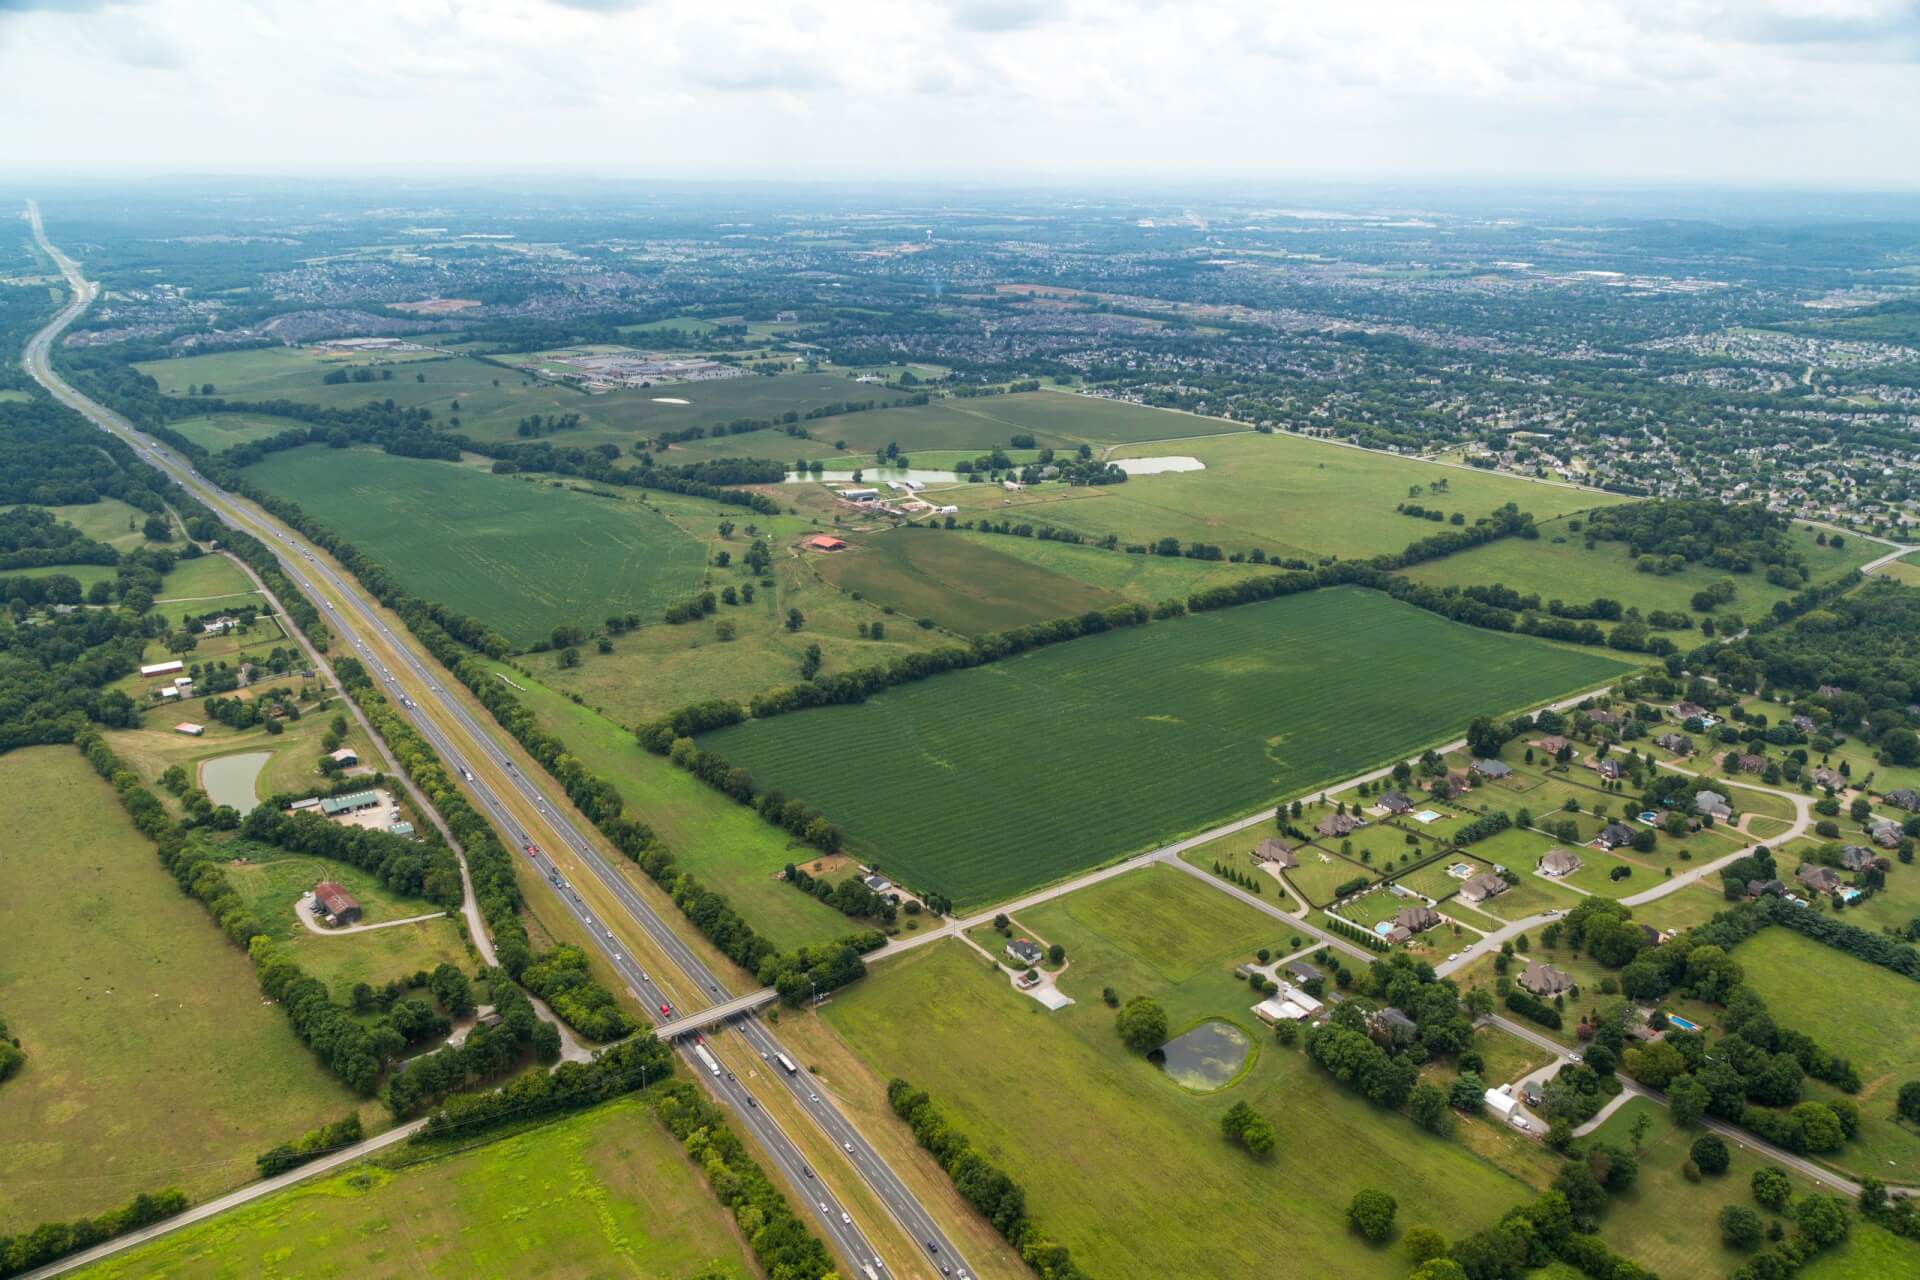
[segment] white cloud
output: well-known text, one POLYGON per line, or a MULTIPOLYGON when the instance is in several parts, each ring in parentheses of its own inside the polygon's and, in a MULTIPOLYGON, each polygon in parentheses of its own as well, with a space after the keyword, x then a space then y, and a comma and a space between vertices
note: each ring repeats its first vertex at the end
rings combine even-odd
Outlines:
POLYGON ((1907 185, 1920 181, 1920 154, 1904 137, 1920 108, 1920 7, 1906 0, 1539 0, 1520 6, 1469 0, 1345 0, 1339 5, 1274 4, 1264 0, 850 0, 777 6, 754 0, 337 0, 0 0, 0 117, 23 124, 0 135, 0 165, 13 170, 302 169, 392 165, 510 169, 534 166, 730 176, 1031 178, 1416 174, 1846 181, 1907 185))

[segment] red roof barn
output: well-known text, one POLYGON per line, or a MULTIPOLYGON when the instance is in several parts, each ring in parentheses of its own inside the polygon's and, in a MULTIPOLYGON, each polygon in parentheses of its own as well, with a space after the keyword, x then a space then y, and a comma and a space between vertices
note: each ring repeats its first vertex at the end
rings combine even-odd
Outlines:
POLYGON ((320 909, 330 922, 339 925, 349 924, 359 920, 362 911, 356 899, 337 882, 321 882, 314 887, 314 896, 320 909))

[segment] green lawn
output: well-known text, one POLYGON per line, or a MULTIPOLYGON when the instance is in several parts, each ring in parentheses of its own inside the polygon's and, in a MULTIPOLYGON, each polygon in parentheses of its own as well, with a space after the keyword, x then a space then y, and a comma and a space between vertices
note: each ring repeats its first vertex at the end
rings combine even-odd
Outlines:
MULTIPOLYGON (((303 929, 290 935, 283 946, 308 974, 326 983, 333 1001, 345 1004, 353 987, 363 981, 377 988, 393 980, 405 981, 418 971, 431 971, 445 961, 471 974, 477 962, 470 953, 455 919, 442 918, 359 933, 319 936, 303 929)), ((435 908, 423 904, 423 913, 435 908)))
MULTIPOLYGON (((1414 581, 1436 586, 1503 585, 1521 593, 1538 595, 1542 601, 1584 602, 1603 595, 1643 609, 1690 613, 1691 597, 1729 574, 1700 564, 1667 576, 1638 572, 1627 543, 1603 541, 1588 551, 1583 534, 1567 530, 1568 518, 1541 523, 1542 537, 1536 540, 1507 539, 1419 565, 1405 572, 1414 581)), ((1796 527, 1790 535, 1791 544, 1806 555, 1815 583, 1837 578, 1878 555, 1883 548, 1855 537, 1839 550, 1816 544, 1815 535, 1796 527)), ((1750 620, 1764 616, 1776 602, 1796 593, 1767 583, 1762 573, 1732 576, 1737 586, 1734 600, 1716 612, 1734 613, 1750 620)), ((1699 643, 1697 631, 1673 633, 1683 650, 1699 643)), ((1522 509, 1539 510, 1521 501, 1522 509)), ((1469 518, 1483 512, 1468 510, 1469 518)))
MULTIPOLYGON (((203 615, 230 603, 229 598, 252 594, 256 589, 243 570, 225 555, 213 554, 176 561, 174 568, 163 578, 157 604, 179 604, 181 608, 168 611, 174 617, 183 612, 203 615)), ((254 595, 252 602, 260 609, 267 608, 264 596, 254 595)))
POLYGON ((627 1098, 468 1150, 408 1164, 406 1151, 276 1194, 76 1273, 88 1280, 130 1280, 134 1277, 358 1277, 437 1277, 529 1275, 556 1277, 736 1278, 760 1275, 731 1221, 675 1140, 640 1099, 627 1098))
MULTIPOLYGON (((1452 1142, 1424 1134, 1403 1117, 1383 1114, 1333 1082, 1296 1049, 1281 1049, 1247 1011, 1253 996, 1230 972, 1248 944, 1277 932, 1256 921, 1237 924, 1205 910, 1180 935, 1157 923, 1143 929, 1133 912, 1160 907, 1126 885, 1083 917, 1071 898, 1033 915, 1033 927, 1068 946, 1071 964, 1059 983, 1078 1003, 1048 1014, 955 941, 889 960, 885 974, 838 994, 822 1017, 881 1080, 898 1074, 927 1089, 953 1123, 1027 1188, 1029 1209, 1088 1273, 1114 1280, 1150 1277, 1288 1275, 1400 1280, 1408 1268, 1397 1242, 1377 1249, 1356 1243, 1343 1221, 1346 1203, 1360 1186, 1419 1187, 1418 1196, 1403 1195, 1399 1228, 1486 1223, 1529 1195, 1529 1187, 1469 1149, 1482 1124, 1452 1142), (1211 1094, 1189 1093, 1120 1045, 1099 991, 1110 984, 1124 997, 1145 993, 1163 1001, 1175 1029, 1205 1015, 1228 1018, 1253 1034, 1255 1059, 1237 1081, 1211 1094), (1258 1162, 1220 1139, 1218 1117, 1243 1100, 1271 1119, 1280 1135, 1276 1155, 1258 1162)), ((1499 1133, 1486 1133, 1496 1153, 1521 1161, 1499 1133)))
MULTIPOLYGON (((146 516, 144 512, 116 499, 104 498, 92 503, 45 506, 57 519, 78 529, 87 537, 122 550, 134 549, 147 544, 142 529, 146 516)), ((11 510, 12 506, 0 506, 0 510, 11 510)))
POLYGON ((962 904, 985 901, 1104 861, 1449 737, 1472 715, 1512 709, 1612 677, 1623 669, 1612 660, 1468 628, 1359 589, 1334 589, 1090 637, 886 692, 862 705, 810 711, 706 734, 703 744, 845 826, 853 844, 922 890, 945 892, 962 904), (1008 804, 1009 796, 1046 794, 1043 806, 1008 804), (1434 669, 1454 673, 1444 682, 1425 678, 1434 669))
MULTIPOLYGON (((16 830, 0 863, 0 886, 7 904, 0 956, 0 1009, 29 1056, 21 1072, 0 1090, 0 1233, 115 1208, 138 1192, 173 1183, 199 1201, 252 1179, 257 1152, 356 1108, 361 1102, 323 1070, 294 1037, 281 1011, 262 1002, 247 956, 226 940, 200 904, 183 895, 161 866, 151 843, 132 829, 112 791, 71 747, 49 745, 0 756, 0 793, 16 830)), ((387 1113, 370 1105, 365 1118, 377 1124, 387 1113)))
MULTIPOLYGON (((1201 459, 1206 470, 1138 477, 1111 488, 1066 490, 1051 501, 1045 490, 1034 495, 1036 507, 1016 506, 998 514, 1053 524, 1097 537, 1112 532, 1124 543, 1151 543, 1163 537, 1217 544, 1229 552, 1260 548, 1273 556, 1305 558, 1328 554, 1351 558, 1394 552, 1442 527, 1394 513, 1413 487, 1444 480, 1450 490, 1436 500, 1472 520, 1512 501, 1541 519, 1606 503, 1607 496, 1507 476, 1449 467, 1292 436, 1240 432, 1223 438, 1180 441, 1177 446, 1137 445, 1118 451, 1124 456, 1183 455, 1201 459)), ((1181 415, 1160 415, 1177 422, 1181 415)))
POLYGON ((1858 1138, 1828 1160, 1836 1165, 1898 1182, 1920 1181, 1920 1132, 1894 1118, 1894 1099, 1902 1083, 1920 1078, 1920 984, 1776 926, 1739 945, 1734 954, 1751 986, 1762 995, 1777 1022, 1810 1035, 1836 1055, 1851 1059, 1864 1084, 1856 1099, 1862 1112, 1858 1138))
POLYGON ((308 932, 295 916, 295 903, 321 881, 340 883, 362 906, 362 924, 371 924, 435 912, 442 909, 425 900, 397 895, 383 887, 374 876, 347 863, 287 853, 271 846, 255 846, 243 841, 235 843, 232 853, 243 860, 228 863, 227 880, 252 908, 266 932, 280 939, 298 939, 308 932))
POLYGON ((277 453, 249 470, 249 479, 287 499, 373 557, 412 593, 484 620, 517 645, 527 645, 561 623, 595 627, 611 614, 637 611, 647 623, 657 620, 666 605, 694 594, 703 572, 705 549, 655 510, 629 494, 616 499, 597 497, 518 477, 502 477, 448 463, 391 457, 373 452, 307 448, 277 453))

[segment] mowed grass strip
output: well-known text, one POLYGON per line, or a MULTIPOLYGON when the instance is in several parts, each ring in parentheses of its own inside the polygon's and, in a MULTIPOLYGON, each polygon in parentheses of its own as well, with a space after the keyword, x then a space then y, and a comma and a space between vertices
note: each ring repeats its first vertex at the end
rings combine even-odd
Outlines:
MULTIPOLYGON (((297 1042, 281 1011, 263 1002, 246 955, 226 941, 200 904, 184 896, 123 813, 113 792, 71 747, 49 746, 11 752, 0 759, 0 795, 14 832, 0 861, 0 890, 6 904, 0 951, 0 1008, 29 1058, 0 1094, 0 1234, 115 1208, 140 1191, 176 1184, 197 1201, 253 1179, 257 1152, 362 1105, 297 1042)), ((377 1127, 386 1109, 370 1104, 364 1118, 377 1127)))
POLYGON ((701 744, 752 772, 759 785, 802 798, 845 827, 854 847, 915 887, 975 905, 1056 879, 1450 737, 1474 715, 1511 709, 1604 682, 1625 670, 1615 660, 1458 625, 1369 591, 1343 587, 1100 635, 890 691, 860 706, 829 708, 736 726, 704 736, 701 744))
POLYGON ((89 1280, 156 1276, 209 1278, 256 1274, 290 1277, 551 1276, 758 1276, 733 1224, 671 1135, 640 1100, 625 1099, 478 1147, 402 1168, 364 1165, 276 1194, 77 1273, 89 1280))
POLYGON ((530 643, 560 624, 596 625, 612 614, 638 611, 646 621, 656 621, 667 604, 695 593, 705 558, 704 548, 656 511, 636 500, 600 498, 525 479, 498 476, 449 463, 399 458, 377 453, 308 447, 279 453, 249 469, 249 478, 299 506, 384 566, 411 593, 481 618, 518 646, 530 643))

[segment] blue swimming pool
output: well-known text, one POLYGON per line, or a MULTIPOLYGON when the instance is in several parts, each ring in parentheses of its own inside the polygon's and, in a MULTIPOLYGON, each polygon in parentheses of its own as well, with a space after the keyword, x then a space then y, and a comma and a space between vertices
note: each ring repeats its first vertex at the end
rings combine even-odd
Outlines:
POLYGON ((1692 1032, 1697 1032, 1701 1030, 1700 1026, 1688 1019, 1676 1014, 1668 1013, 1667 1020, 1673 1026, 1683 1031, 1692 1032))

